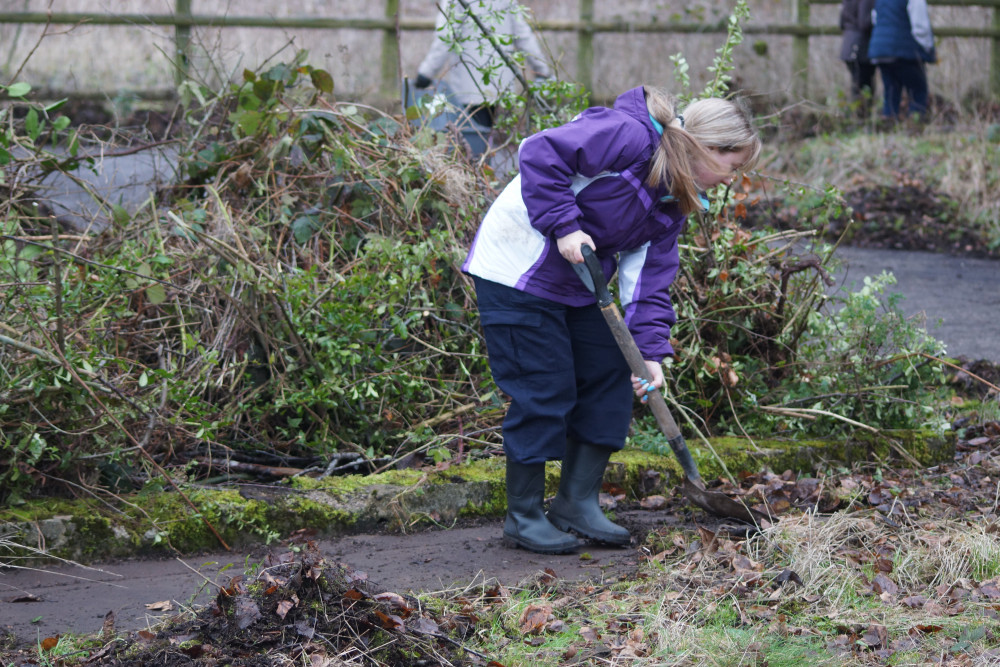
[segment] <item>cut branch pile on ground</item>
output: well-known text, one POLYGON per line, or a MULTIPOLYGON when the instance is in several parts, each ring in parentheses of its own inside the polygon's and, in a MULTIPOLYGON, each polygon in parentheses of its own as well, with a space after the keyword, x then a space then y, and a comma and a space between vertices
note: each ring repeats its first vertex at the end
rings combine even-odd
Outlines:
POLYGON ((364 574, 324 560, 309 543, 266 559, 256 572, 234 577, 227 587, 220 589, 212 603, 191 618, 177 617, 154 633, 146 630, 131 634, 127 639, 107 643, 85 660, 82 664, 125 667, 149 665, 226 664, 255 665, 295 664, 328 665, 361 664, 402 666, 462 664, 465 657, 460 632, 467 624, 453 618, 433 618, 417 599, 375 589, 364 574))

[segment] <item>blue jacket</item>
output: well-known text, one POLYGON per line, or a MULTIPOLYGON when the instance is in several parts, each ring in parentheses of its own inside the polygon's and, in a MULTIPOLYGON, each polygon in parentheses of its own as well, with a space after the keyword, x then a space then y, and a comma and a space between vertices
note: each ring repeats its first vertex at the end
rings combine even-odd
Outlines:
POLYGON ((680 266, 677 239, 687 220, 665 188, 654 189, 645 184, 653 152, 661 140, 650 119, 642 86, 619 95, 612 109, 597 107, 588 109, 571 122, 525 138, 519 150, 519 175, 504 189, 487 212, 463 266, 464 272, 569 306, 583 306, 596 301, 557 249, 556 239, 581 229, 593 237, 606 276, 618 272, 618 294, 627 324, 645 358, 658 361, 674 353, 668 338, 676 317, 668 291, 680 266))
POLYGON ((871 61, 911 60, 929 62, 934 62, 936 58, 933 33, 928 14, 926 0, 876 0, 874 11, 874 25, 868 48, 868 56, 871 61))

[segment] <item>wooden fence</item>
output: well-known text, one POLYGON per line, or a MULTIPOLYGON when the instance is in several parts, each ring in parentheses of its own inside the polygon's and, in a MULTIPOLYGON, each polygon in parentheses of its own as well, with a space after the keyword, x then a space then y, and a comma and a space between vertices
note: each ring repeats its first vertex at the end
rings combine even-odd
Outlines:
MULTIPOLYGON (((65 24, 173 26, 175 31, 177 75, 183 78, 189 61, 192 27, 242 27, 321 30, 326 28, 381 31, 381 91, 390 96, 398 94, 399 31, 432 31, 435 23, 430 19, 408 19, 399 17, 400 0, 385 0, 384 18, 370 19, 307 17, 209 16, 193 14, 193 0, 175 0, 175 14, 48 13, 38 12, 0 12, 0 24, 65 24)), ((710 24, 671 22, 594 21, 594 0, 580 0, 578 20, 539 20, 535 28, 542 32, 575 32, 577 37, 577 80, 589 90, 593 90, 594 36, 599 33, 688 33, 724 34, 727 30, 727 21, 710 24)), ((839 4, 841 0, 795 0, 795 10, 792 23, 742 26, 745 34, 784 35, 793 37, 793 70, 796 74, 795 92, 804 97, 809 76, 809 41, 811 36, 840 34, 838 25, 814 25, 810 23, 811 5, 839 4)), ((1000 0, 928 0, 931 5, 954 7, 984 7, 993 9, 991 25, 979 27, 933 26, 936 37, 983 38, 991 40, 989 85, 991 95, 1000 96, 1000 0)))

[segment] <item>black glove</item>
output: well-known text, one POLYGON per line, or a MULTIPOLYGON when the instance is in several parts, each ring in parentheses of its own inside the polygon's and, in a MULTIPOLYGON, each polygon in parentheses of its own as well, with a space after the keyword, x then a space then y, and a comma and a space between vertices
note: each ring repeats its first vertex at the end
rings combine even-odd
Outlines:
POLYGON ((415 82, 415 88, 420 89, 424 89, 430 86, 433 82, 433 80, 419 73, 415 82))

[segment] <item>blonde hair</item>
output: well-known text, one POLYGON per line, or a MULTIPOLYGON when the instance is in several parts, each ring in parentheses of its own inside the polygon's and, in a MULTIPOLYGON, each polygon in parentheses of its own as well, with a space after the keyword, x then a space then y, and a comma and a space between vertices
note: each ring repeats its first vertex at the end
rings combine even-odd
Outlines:
POLYGON ((674 98, 664 91, 646 86, 644 90, 649 114, 664 127, 660 143, 654 154, 647 182, 651 187, 664 186, 678 201, 684 215, 700 208, 699 193, 694 178, 695 164, 703 164, 715 169, 721 176, 725 171, 708 149, 713 148, 721 152, 747 152, 748 158, 740 168, 742 172, 752 169, 758 161, 762 149, 760 137, 753 126, 751 113, 745 101, 740 98, 727 99, 709 98, 693 101, 679 113, 674 98))

